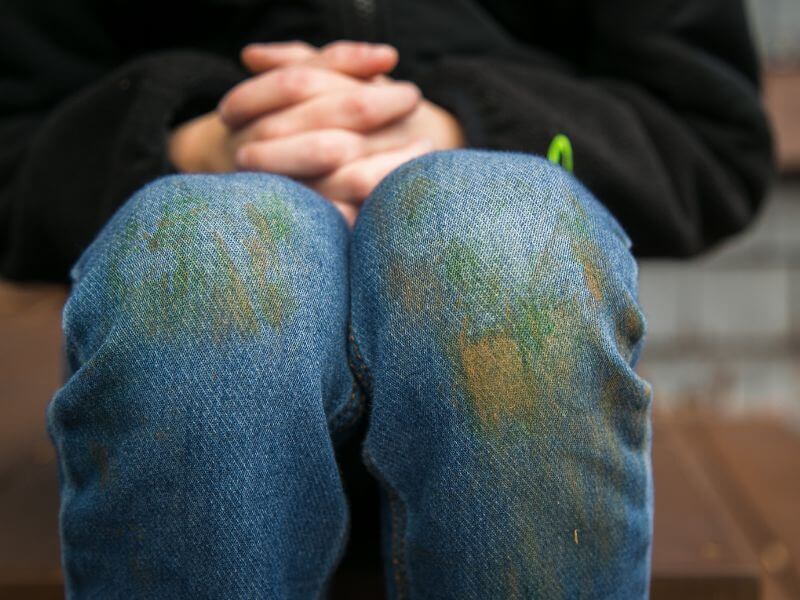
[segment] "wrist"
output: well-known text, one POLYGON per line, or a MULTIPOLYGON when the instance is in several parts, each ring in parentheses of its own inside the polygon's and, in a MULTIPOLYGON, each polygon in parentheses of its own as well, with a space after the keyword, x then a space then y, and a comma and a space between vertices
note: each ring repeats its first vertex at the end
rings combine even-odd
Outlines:
POLYGON ((429 102, 431 109, 436 116, 440 126, 437 129, 439 133, 436 142, 437 149, 451 149, 462 148, 466 146, 466 139, 464 129, 454 115, 440 106, 429 102))
POLYGON ((233 166, 226 158, 225 145, 228 138, 228 129, 216 112, 210 112, 186 122, 173 129, 168 138, 168 158, 178 171, 187 173, 206 172, 221 172, 233 170, 233 166))

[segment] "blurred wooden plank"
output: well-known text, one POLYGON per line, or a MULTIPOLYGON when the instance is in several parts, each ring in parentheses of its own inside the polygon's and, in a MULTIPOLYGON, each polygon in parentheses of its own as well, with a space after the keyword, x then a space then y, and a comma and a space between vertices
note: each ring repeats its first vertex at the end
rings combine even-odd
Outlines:
POLYGON ((800 69, 793 70, 767 70, 764 75, 763 81, 764 103, 771 122, 776 145, 777 156, 780 169, 784 172, 800 172, 800 69))
POLYGON ((62 584, 44 584, 33 584, 15 585, 11 584, 0 586, 0 600, 61 600, 65 597, 62 584))
POLYGON ((676 573, 666 576, 655 576, 651 582, 650 600, 750 600, 761 597, 758 581, 749 575, 726 574, 723 579, 715 575, 713 579, 707 575, 685 576, 676 573))
POLYGON ((719 466, 717 486, 728 494, 735 515, 756 551, 769 589, 775 598, 800 599, 800 435, 773 421, 723 421, 716 419, 706 425, 707 455, 714 455, 719 466))
POLYGON ((45 430, 45 407, 61 383, 62 361, 60 323, 60 315, 65 296, 65 288, 58 286, 15 286, 0 282, 0 398, 3 414, 0 424, 0 557, 0 598, 53 598, 62 596, 59 545, 57 524, 58 508, 57 474, 54 450, 45 430))
POLYGON ((744 534, 737 524, 726 502, 709 478, 704 465, 693 453, 683 431, 666 418, 659 416, 654 427, 653 460, 655 479, 655 524, 651 592, 651 600, 727 598, 739 600, 755 600, 759 598, 759 564, 744 534))
POLYGON ((59 586, 62 578, 60 564, 58 532, 58 496, 56 467, 53 462, 43 463, 21 464, 11 473, 5 473, 0 491, 0 529, 3 533, 0 545, 0 592, 4 592, 10 588, 19 589, 24 587, 59 586))
POLYGON ((0 399, 4 416, 0 421, 0 478, 6 469, 18 464, 29 456, 47 454, 50 444, 45 431, 45 409, 53 393, 61 384, 62 375, 61 312, 66 293, 61 286, 15 286, 0 282, 0 399))

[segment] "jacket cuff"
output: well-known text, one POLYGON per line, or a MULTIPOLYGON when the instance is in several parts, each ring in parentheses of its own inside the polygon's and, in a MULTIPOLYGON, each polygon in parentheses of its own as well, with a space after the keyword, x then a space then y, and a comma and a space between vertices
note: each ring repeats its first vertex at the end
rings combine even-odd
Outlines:
POLYGON ((121 172, 121 182, 130 177, 131 182, 124 186, 128 194, 155 177, 177 171, 168 158, 168 138, 172 129, 181 123, 213 109, 223 94, 247 76, 244 71, 234 63, 212 55, 197 52, 181 51, 147 56, 131 64, 113 77, 114 82, 127 93, 130 113, 120 132, 120 153, 116 166, 121 172))

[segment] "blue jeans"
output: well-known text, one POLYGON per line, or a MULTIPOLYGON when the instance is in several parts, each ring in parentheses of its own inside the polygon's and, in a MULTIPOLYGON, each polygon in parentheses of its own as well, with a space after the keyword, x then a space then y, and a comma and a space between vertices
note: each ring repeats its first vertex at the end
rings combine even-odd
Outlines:
POLYGON ((349 538, 350 513, 335 450, 360 422, 367 424, 360 455, 381 488, 382 552, 390 598, 646 598, 651 541, 650 386, 633 371, 642 345, 645 324, 637 302, 637 268, 627 235, 606 209, 571 174, 539 157, 521 153, 471 149, 433 152, 406 163, 389 174, 367 199, 352 232, 332 205, 308 188, 284 176, 254 173, 169 176, 139 190, 114 216, 72 269, 74 285, 63 316, 71 376, 48 407, 48 427, 59 454, 63 559, 70 598, 313 598, 324 596, 349 538))

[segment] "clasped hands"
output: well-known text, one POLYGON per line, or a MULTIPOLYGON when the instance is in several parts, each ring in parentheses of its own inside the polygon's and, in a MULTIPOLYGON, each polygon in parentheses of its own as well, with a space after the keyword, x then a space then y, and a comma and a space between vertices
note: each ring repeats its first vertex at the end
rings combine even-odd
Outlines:
POLYGON ((464 143, 463 131, 455 118, 444 109, 423 98, 419 88, 411 82, 394 80, 386 75, 397 65, 398 53, 392 46, 342 40, 318 48, 299 41, 248 45, 241 53, 242 62, 253 75, 233 88, 224 96, 215 110, 178 126, 169 137, 169 156, 175 167, 184 172, 264 171, 289 176, 316 190, 338 208, 351 226, 355 220, 361 203, 384 176, 404 162, 432 150, 462 147, 464 143))

